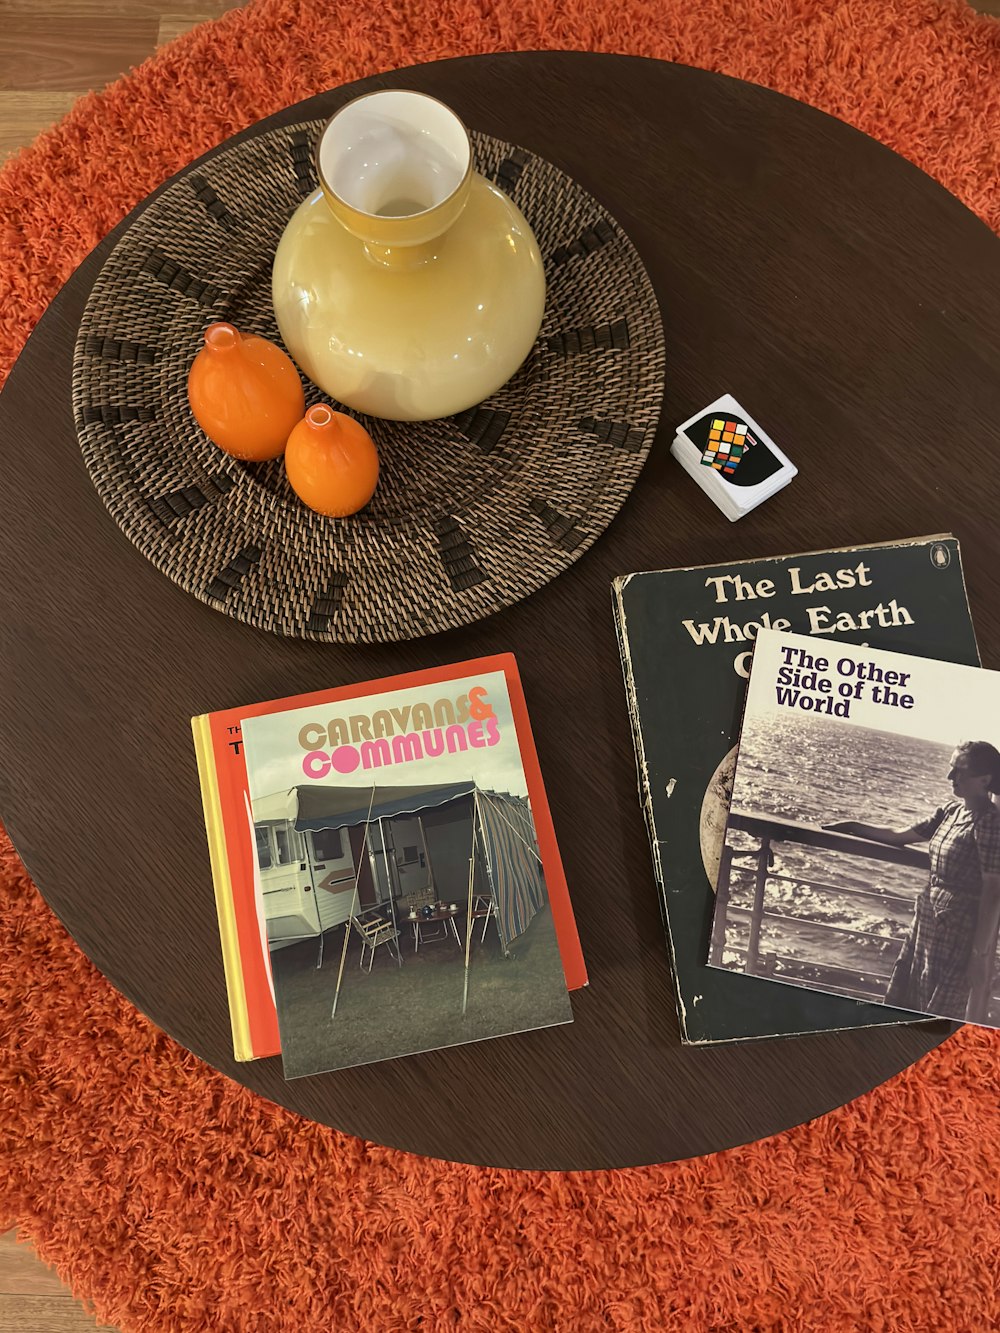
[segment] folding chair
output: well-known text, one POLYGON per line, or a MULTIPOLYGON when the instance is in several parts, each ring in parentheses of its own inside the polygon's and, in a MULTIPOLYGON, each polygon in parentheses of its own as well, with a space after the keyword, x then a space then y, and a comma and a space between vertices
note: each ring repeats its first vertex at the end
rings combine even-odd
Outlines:
POLYGON ((368 970, 370 974, 376 948, 383 944, 388 946, 390 952, 395 954, 398 965, 402 966, 402 958, 398 943, 399 931, 388 921, 379 915, 367 914, 363 917, 355 916, 351 918, 352 924, 360 933, 362 941, 361 959, 359 966, 363 967, 366 949, 370 951, 368 961, 368 970))
POLYGON ((483 927, 480 942, 484 941, 490 920, 496 917, 496 905, 494 899, 481 896, 477 896, 473 899, 472 916, 472 921, 483 920, 483 927))

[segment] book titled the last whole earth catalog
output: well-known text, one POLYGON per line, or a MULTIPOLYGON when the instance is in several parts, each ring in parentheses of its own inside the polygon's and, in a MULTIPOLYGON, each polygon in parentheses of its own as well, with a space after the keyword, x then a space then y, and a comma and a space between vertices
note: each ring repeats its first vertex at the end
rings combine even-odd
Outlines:
POLYGON ((681 1039, 688 1045, 792 1035, 913 1021, 914 1014, 841 996, 794 989, 765 979, 717 970, 708 966, 714 902, 751 657, 758 627, 811 635, 820 646, 838 640, 978 667, 979 655, 966 594, 958 542, 947 534, 860 547, 851 547, 720 565, 634 573, 614 580, 613 599, 637 763, 639 785, 672 962, 681 1039))

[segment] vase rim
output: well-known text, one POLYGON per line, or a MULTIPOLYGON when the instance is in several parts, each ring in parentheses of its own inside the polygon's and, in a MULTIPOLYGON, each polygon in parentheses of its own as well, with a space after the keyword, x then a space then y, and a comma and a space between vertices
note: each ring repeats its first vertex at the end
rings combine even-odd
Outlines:
POLYGON ((396 223, 404 224, 413 220, 432 221, 435 214, 446 211, 458 195, 466 189, 474 170, 471 136, 465 123, 450 106, 432 95, 413 89, 379 89, 353 99, 337 110, 324 125, 313 151, 314 168, 323 193, 338 213, 357 220, 358 224, 373 222, 377 224, 396 223), (442 110, 462 135, 465 153, 465 165, 460 177, 442 198, 424 208, 398 214, 385 214, 366 210, 350 200, 334 187, 323 167, 323 145, 333 124, 349 111, 355 111, 364 103, 380 99, 398 100, 403 98, 418 99, 442 110))
POLYGON ((230 321, 215 321, 208 325, 204 332, 204 343, 214 351, 225 351, 234 347, 243 340, 239 331, 230 321))

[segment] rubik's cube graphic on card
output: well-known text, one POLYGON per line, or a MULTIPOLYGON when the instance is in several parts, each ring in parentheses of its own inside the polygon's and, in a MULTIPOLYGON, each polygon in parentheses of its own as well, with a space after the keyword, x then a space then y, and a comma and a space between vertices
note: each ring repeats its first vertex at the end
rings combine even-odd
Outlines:
POLYGON ((714 468, 726 476, 731 476, 746 453, 758 443, 744 422, 719 417, 712 419, 706 444, 700 461, 703 466, 714 468))

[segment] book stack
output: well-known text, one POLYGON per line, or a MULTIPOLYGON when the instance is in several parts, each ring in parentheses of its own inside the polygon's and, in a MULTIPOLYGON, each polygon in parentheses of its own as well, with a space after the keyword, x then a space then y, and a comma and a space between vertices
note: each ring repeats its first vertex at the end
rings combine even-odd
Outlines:
POLYGON ((636 573, 614 580, 613 598, 640 788, 671 957, 682 1042, 704 1044, 908 1022, 921 1014, 1000 1025, 1000 1006, 989 993, 1000 909, 1000 808, 989 798, 1000 786, 1000 675, 981 671, 956 538, 946 535, 719 565, 636 573), (958 847, 964 868, 955 884, 940 885, 957 873, 948 852, 958 847))
MULTIPOLYGON (((923 1015, 1000 1025, 1000 1001, 993 994, 1000 911, 1000 805, 1000 674, 981 670, 956 538, 944 535, 717 565, 633 573, 613 581, 614 611, 644 812, 672 965, 681 1041, 697 1045, 908 1023, 923 1015)), ((514 658, 502 655, 193 718, 237 1059, 281 1054, 289 1079, 525 1029, 522 987, 531 985, 531 1027, 572 1021, 568 992, 588 981, 514 658), (498 990, 481 987, 491 949, 510 988, 509 1016, 498 990), (516 943, 530 935, 533 967, 518 969, 516 943), (455 984, 430 989, 427 981, 445 969, 455 984)), ((773 447, 732 400, 718 400, 700 423, 724 481, 729 454, 773 447)))

